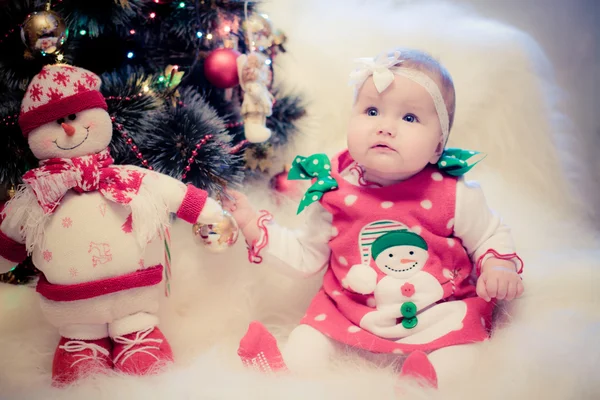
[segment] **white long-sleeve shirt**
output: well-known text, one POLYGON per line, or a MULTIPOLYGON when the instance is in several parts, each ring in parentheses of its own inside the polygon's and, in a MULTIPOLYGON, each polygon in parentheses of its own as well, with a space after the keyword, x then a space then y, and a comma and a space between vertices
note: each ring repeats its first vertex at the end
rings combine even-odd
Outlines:
MULTIPOLYGON (((302 227, 295 229, 289 229, 274 223, 267 225, 269 241, 261 254, 265 262, 288 274, 308 276, 318 273, 327 265, 330 254, 329 241, 336 233, 332 223, 333 216, 319 203, 313 203, 303 211, 305 219, 302 227)), ((488 207, 484 194, 478 183, 460 178, 457 180, 454 225, 454 236, 460 239, 473 263, 484 262, 494 255, 487 251, 492 250, 501 255, 511 255, 515 253, 515 246, 508 226, 503 223, 499 216, 488 207)), ((358 178, 350 172, 341 174, 349 182, 358 185, 358 178)), ((518 271, 521 267, 519 258, 512 258, 518 271)))

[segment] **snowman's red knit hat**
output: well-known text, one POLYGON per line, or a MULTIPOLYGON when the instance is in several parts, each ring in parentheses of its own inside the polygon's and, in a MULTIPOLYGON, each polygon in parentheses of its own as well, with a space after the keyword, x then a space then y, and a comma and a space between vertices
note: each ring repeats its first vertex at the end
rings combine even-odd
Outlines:
POLYGON ((21 105, 19 122, 23 135, 26 136, 34 129, 47 123, 88 109, 97 108, 107 109, 107 105, 102 95, 99 91, 101 80, 96 74, 81 68, 63 64, 46 65, 30 82, 21 105))

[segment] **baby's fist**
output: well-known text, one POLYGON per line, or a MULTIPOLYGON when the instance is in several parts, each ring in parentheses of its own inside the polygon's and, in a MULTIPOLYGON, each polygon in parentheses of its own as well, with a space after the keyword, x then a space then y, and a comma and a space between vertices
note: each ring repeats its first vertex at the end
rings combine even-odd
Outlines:
POLYGON ((488 259, 482 268, 482 272, 477 282, 476 291, 479 297, 483 298, 484 300, 489 301, 493 298, 509 301, 521 296, 524 290, 523 284, 520 276, 516 271, 513 263, 505 260, 492 259, 488 259))

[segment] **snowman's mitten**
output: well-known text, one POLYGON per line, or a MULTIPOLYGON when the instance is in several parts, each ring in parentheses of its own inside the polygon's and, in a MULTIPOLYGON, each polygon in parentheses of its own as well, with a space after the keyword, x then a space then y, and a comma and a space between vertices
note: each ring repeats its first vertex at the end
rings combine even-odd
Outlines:
POLYGON ((345 282, 351 290, 357 293, 366 295, 374 292, 377 282, 377 274, 375 270, 368 265, 359 264, 351 267, 345 279, 345 282))
POLYGON ((200 223, 213 223, 220 222, 223 217, 222 214, 222 209, 219 203, 208 197, 207 192, 192 185, 187 185, 186 192, 177 212, 177 217, 191 224, 200 223))
POLYGON ((196 222, 204 224, 212 223, 216 223, 220 222, 223 218, 223 211, 221 205, 215 200, 211 198, 207 198, 203 208, 196 222))

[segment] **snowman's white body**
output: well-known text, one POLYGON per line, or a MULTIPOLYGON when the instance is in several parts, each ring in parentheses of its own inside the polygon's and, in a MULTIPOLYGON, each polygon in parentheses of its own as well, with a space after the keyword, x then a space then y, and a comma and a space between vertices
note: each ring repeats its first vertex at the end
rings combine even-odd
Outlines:
MULTIPOLYGON (((97 280, 129 273, 144 267, 156 265, 162 262, 163 246, 159 237, 155 236, 145 247, 141 246, 133 232, 128 232, 127 220, 131 212, 129 207, 108 200, 97 191, 79 194, 71 190, 63 198, 60 205, 47 221, 43 246, 36 246, 32 254, 33 261, 51 283, 67 285, 97 280)), ((145 176, 143 184, 150 178, 145 176)))
MULTIPOLYGON (((38 203, 32 188, 26 185, 6 206, 5 217, 0 226, 2 232, 14 240, 27 245, 34 263, 50 284, 65 288, 118 279, 133 272, 147 269, 164 263, 165 250, 161 233, 169 224, 169 213, 177 213, 186 194, 186 185, 168 176, 133 166, 114 166, 124 172, 134 170, 143 175, 141 186, 129 204, 122 204, 109 200, 99 191, 79 193, 68 190, 53 213, 45 214, 38 203)), ((40 296, 42 309, 49 322, 58 327, 62 336, 81 339, 96 339, 109 335, 113 337, 148 328, 158 323, 158 303, 164 287, 159 284, 136 286, 70 301, 56 301, 40 296)), ((62 121, 46 123, 31 132, 28 139, 31 150, 38 159, 81 157, 100 152, 108 146, 112 136, 112 122, 104 109, 94 108, 80 112, 68 121, 72 129, 65 129, 62 121)), ((222 208, 213 200, 208 198, 197 222, 219 222, 222 208)), ((14 264, 0 256, 0 273, 9 270, 14 264)))
MULTIPOLYGON (((115 278, 164 263, 164 243, 158 229, 148 242, 141 243, 135 229, 138 221, 130 218, 131 210, 129 206, 109 201, 98 191, 79 194, 70 189, 54 212, 44 218, 43 240, 32 248, 32 261, 52 285, 71 285, 84 284, 109 278, 115 278)), ((92 336, 107 333, 118 335, 157 323, 158 304, 163 291, 162 284, 124 290, 87 299, 72 301, 53 301, 40 296, 42 310, 47 320, 58 328, 61 335, 69 337, 77 336, 84 337, 89 331, 92 336)), ((134 169, 145 174, 139 193, 153 193, 143 201, 156 203, 152 207, 163 212, 147 216, 157 221, 144 221, 145 226, 160 226, 168 222, 168 212, 177 212, 177 198, 182 198, 186 189, 185 185, 173 178, 131 166, 117 167, 124 170, 134 169)), ((15 234, 25 221, 12 217, 20 214, 9 212, 2 226, 3 230, 15 234)), ((15 208, 22 206, 30 207, 26 216, 43 213, 37 204, 21 204, 14 202, 8 205, 15 208)), ((21 199, 32 198, 23 195, 21 199)))
POLYGON ((374 298, 376 311, 369 312, 360 321, 361 327, 383 338, 396 339, 398 343, 413 344, 422 344, 430 342, 463 327, 462 323, 467 311, 466 303, 459 301, 435 304, 444 297, 444 289, 438 280, 432 275, 422 270, 428 258, 426 250, 420 249, 413 246, 397 246, 391 248, 375 260, 380 270, 388 274, 376 283, 374 291, 374 298), (403 304, 411 301, 415 305, 417 310, 418 324, 413 328, 407 329, 397 320, 402 317, 401 308, 403 304), (412 255, 414 261, 413 268, 405 268, 398 260, 406 260, 412 255), (411 285, 410 293, 403 293, 404 285, 411 285), (389 255, 391 259, 385 258, 389 255))

